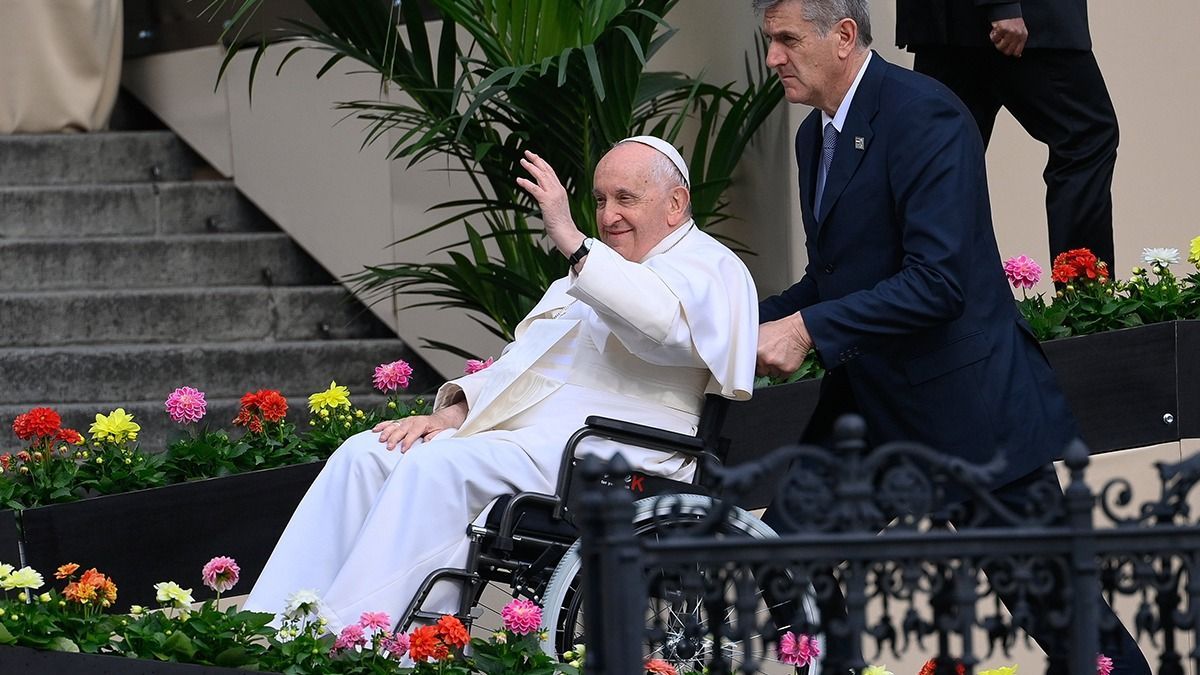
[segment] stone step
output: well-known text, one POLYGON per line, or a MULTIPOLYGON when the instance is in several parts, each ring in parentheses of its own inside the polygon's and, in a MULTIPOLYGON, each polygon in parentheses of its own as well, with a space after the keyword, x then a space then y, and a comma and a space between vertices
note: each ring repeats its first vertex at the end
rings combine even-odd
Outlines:
MULTIPOLYGON (((310 393, 326 389, 332 379, 350 388, 352 393, 369 394, 375 366, 401 358, 415 364, 422 363, 407 346, 397 339, 378 340, 333 340, 302 342, 241 342, 214 344, 132 345, 0 349, 0 405, 59 405, 92 401, 160 401, 178 386, 192 386, 215 398, 234 398, 250 391, 264 388, 310 393)), ((416 367, 410 391, 428 391, 440 383, 436 372, 416 367)))
MULTIPOLYGON (((119 406, 134 417, 134 421, 140 425, 139 442, 141 449, 150 452, 162 451, 170 441, 182 434, 180 426, 172 421, 165 411, 163 400, 126 402, 95 402, 49 405, 61 415, 64 427, 73 428, 86 435, 97 414, 108 414, 119 406)), ((235 438, 243 432, 231 424, 240 406, 240 397, 214 398, 206 397, 207 413, 202 423, 212 429, 223 429, 235 438)), ((12 423, 16 416, 28 411, 33 405, 0 405, 0 450, 11 451, 20 448, 23 443, 12 433, 12 423)), ((285 392, 289 405, 288 418, 301 432, 308 427, 307 397, 314 391, 285 392)), ((365 410, 377 409, 387 400, 377 392, 364 391, 351 392, 352 405, 365 410)), ((432 395, 427 395, 426 400, 432 400, 432 395)))
POLYGON ((330 276, 284 233, 264 233, 260 234, 222 234, 148 238, 132 237, 110 237, 64 241, 25 239, 0 240, 0 288, 8 292, 77 289, 101 289, 268 285, 290 286, 330 283, 330 276))
POLYGON ((0 238, 76 238, 106 236, 165 235, 223 232, 257 232, 275 229, 261 212, 240 195, 229 180, 145 184, 17 187, 0 187, 0 238))
POLYGON ((0 294, 0 316, 4 317, 5 330, 0 333, 0 347, 58 346, 115 343, 176 343, 206 341, 222 342, 256 340, 280 341, 394 337, 389 328, 339 285, 325 286, 204 288, 97 291, 58 291, 0 294))
POLYGON ((187 180, 205 163, 170 131, 143 131, 139 132, 101 132, 81 134, 0 135, 0 186, 96 183, 132 183, 187 180))

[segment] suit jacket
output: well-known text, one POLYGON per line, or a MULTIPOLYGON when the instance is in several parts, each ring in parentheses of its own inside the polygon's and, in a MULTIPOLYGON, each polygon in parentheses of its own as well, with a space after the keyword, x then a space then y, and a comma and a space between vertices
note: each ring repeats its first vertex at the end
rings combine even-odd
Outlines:
POLYGON ((857 409, 866 419, 872 443, 912 439, 975 462, 985 462, 1001 451, 1009 463, 1002 480, 1018 477, 1053 459, 1078 432, 1041 348, 1018 313, 1003 271, 992 227, 982 144, 972 117, 953 94, 937 81, 890 64, 874 53, 861 80, 836 146, 819 214, 813 212, 813 195, 821 144, 821 113, 815 109, 797 130, 796 147, 808 264, 802 280, 760 304, 760 319, 767 322, 800 311, 828 372, 810 431, 829 427, 835 415, 857 409))
POLYGON ((1026 48, 1091 50, 1092 44, 1088 25, 1087 0, 897 0, 896 43, 917 52, 921 47, 994 47, 987 37, 993 20, 1023 16, 1029 32, 1026 48))

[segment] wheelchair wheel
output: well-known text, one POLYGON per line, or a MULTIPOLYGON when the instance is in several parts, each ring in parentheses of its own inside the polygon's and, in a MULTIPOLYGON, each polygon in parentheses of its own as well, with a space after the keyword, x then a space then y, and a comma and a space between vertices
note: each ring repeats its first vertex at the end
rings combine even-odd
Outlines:
MULTIPOLYGON (((712 656, 712 641, 702 634, 698 637, 684 628, 689 619, 699 620, 704 626, 700 596, 703 591, 681 591, 650 598, 646 624, 665 629, 665 642, 646 658, 663 658, 681 670, 700 672, 712 656)), ((585 634, 583 600, 580 581, 581 561, 578 540, 570 548, 552 574, 543 598, 543 651, 555 657, 583 642, 585 634)), ((657 538, 673 526, 683 526, 694 523, 710 511, 712 499, 698 495, 674 495, 669 497, 647 498, 636 503, 635 531, 639 537, 657 538)), ((759 519, 735 507, 717 537, 775 538, 775 532, 759 519)), ((777 654, 773 652, 751 655, 760 662, 756 673, 768 674, 793 673, 798 671, 778 660, 777 654)), ((736 669, 744 660, 741 642, 724 642, 721 648, 724 658, 736 669)), ((808 624, 818 625, 818 614, 813 594, 804 593, 801 609, 808 624)), ((757 585, 755 617, 766 617, 772 608, 765 597, 761 585, 757 585)), ((819 675, 819 663, 812 663, 805 672, 811 675, 819 675)), ((754 641, 761 647, 760 635, 755 634, 754 641)), ((819 638, 823 651, 823 638, 819 638)))

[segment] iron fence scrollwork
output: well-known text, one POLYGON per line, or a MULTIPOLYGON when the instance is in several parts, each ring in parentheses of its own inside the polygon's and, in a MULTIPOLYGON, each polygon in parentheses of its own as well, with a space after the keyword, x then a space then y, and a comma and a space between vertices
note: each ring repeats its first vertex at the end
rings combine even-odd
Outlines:
POLYGON ((664 658, 682 672, 741 673, 782 672, 771 664, 809 662, 809 672, 846 673, 917 648, 937 653, 936 673, 972 673, 982 661, 1007 656, 1019 637, 1032 635, 1054 654, 1046 668, 1071 673, 1096 673, 1097 656, 1118 649, 1125 629, 1108 606, 1122 598, 1134 598, 1138 607, 1123 622, 1141 641, 1153 643, 1152 669, 1164 675, 1182 675, 1185 659, 1200 669, 1200 530, 1188 502, 1200 477, 1200 455, 1178 463, 1157 463, 1160 497, 1135 506, 1130 481, 1116 477, 1094 492, 1085 480, 1089 451, 1079 441, 1067 449, 1065 490, 1050 471, 1024 486, 1017 501, 991 488, 1004 460, 975 465, 915 443, 891 443, 869 448, 862 419, 847 416, 838 422, 832 449, 802 444, 780 448, 758 461, 732 467, 706 466, 714 501, 704 515, 682 518, 673 495, 652 497, 661 526, 633 532, 634 501, 629 491, 603 488, 601 476, 621 476, 630 470, 618 455, 610 463, 589 457, 582 464, 585 485, 580 512, 588 651, 586 673, 624 675, 640 672, 646 656, 664 658), (729 519, 748 517, 731 505, 767 477, 786 470, 768 519, 784 536, 756 540, 730 534, 729 519))

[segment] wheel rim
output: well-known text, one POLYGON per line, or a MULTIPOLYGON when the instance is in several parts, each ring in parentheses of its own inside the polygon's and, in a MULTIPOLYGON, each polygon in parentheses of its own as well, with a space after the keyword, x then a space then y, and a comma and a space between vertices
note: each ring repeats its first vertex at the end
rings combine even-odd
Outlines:
MULTIPOLYGON (((715 644, 701 615, 702 605, 698 600, 681 597, 675 599, 660 597, 651 599, 646 622, 660 620, 663 628, 663 639, 646 658, 661 658, 675 666, 699 671, 711 658, 715 644), (704 628, 698 634, 694 629, 696 623, 704 628)), ((561 602, 556 602, 549 592, 547 596, 547 609, 554 613, 553 625, 548 624, 551 634, 543 647, 559 656, 582 641, 585 631, 583 616, 583 595, 580 591, 580 566, 577 545, 566 555, 555 576, 569 577, 569 583, 562 585, 561 602)), ((749 637, 753 657, 758 666, 749 672, 774 675, 778 673, 796 673, 796 668, 779 660, 774 650, 757 655, 754 650, 762 650, 762 635, 755 631, 749 637)), ((765 536, 754 527, 765 527, 747 514, 743 514, 744 522, 732 522, 722 528, 721 536, 745 536, 753 538, 765 536)), ((736 673, 745 661, 745 642, 722 641, 720 651, 736 673)), ((652 533, 656 538, 662 536, 662 530, 653 531, 665 521, 659 520, 640 524, 634 531, 640 537, 652 533)), ((762 589, 758 587, 754 617, 760 617, 771 610, 763 596, 762 589)), ((685 514, 684 518, 668 523, 675 525, 694 523, 698 516, 694 514, 685 514)), ((731 602, 720 621, 728 625, 736 611, 731 602)), ((803 605, 815 624, 815 608, 806 600, 803 605)), ((810 675, 817 675, 820 666, 812 664, 807 671, 810 675)))

